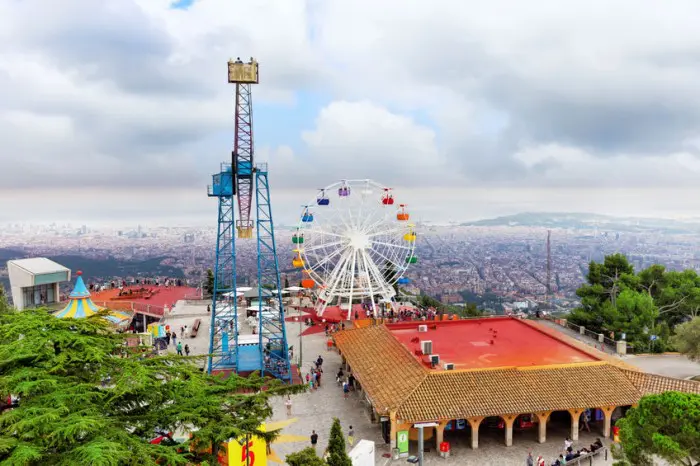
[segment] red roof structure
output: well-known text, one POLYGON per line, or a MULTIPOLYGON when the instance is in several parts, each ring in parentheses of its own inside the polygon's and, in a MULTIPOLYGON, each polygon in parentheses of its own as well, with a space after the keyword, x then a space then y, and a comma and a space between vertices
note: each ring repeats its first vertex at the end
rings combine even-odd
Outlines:
MULTIPOLYGON (((506 367, 525 367, 592 362, 600 360, 593 356, 518 319, 505 317, 499 318, 446 321, 415 321, 386 325, 392 335, 418 359, 425 364, 429 365, 428 355, 422 355, 422 341, 432 341, 432 354, 439 355, 441 363, 453 363, 455 370, 466 369, 480 369, 506 367), (418 331, 420 326, 428 331, 422 332, 418 331)), ((440 370, 439 365, 433 370, 440 370)))

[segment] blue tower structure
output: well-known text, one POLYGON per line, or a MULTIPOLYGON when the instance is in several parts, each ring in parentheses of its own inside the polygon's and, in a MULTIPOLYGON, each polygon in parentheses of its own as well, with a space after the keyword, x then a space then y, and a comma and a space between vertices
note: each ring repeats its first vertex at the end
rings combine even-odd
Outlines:
POLYGON ((236 265, 234 223, 234 200, 235 188, 232 165, 223 163, 218 174, 213 175, 213 183, 208 188, 208 196, 219 198, 218 213, 218 221, 213 292, 208 366, 206 370, 210 373, 215 370, 233 370, 238 371, 238 327, 236 283, 236 265))
POLYGON ((246 64, 239 59, 228 62, 228 81, 236 84, 235 128, 234 147, 231 164, 222 164, 220 173, 213 175, 213 182, 208 191, 208 196, 219 198, 219 208, 213 296, 211 313, 210 352, 207 371, 230 371, 241 373, 256 371, 288 381, 292 380, 284 320, 285 313, 281 293, 279 266, 277 258, 266 164, 254 166, 251 84, 258 84, 258 63, 252 59, 246 64), (258 322, 257 335, 241 335, 238 321, 235 234, 236 230, 240 239, 252 238, 253 222, 250 218, 254 186, 255 191, 257 236, 258 322), (239 218, 236 222, 235 206, 237 199, 239 218))
POLYGON ((261 355, 263 359, 263 373, 267 373, 281 379, 291 381, 291 371, 284 319, 284 314, 279 266, 275 242, 268 177, 267 164, 258 164, 255 171, 255 182, 257 213, 257 269, 259 307, 258 312, 261 355), (269 295, 268 289, 272 289, 268 306, 263 306, 265 295, 269 295))

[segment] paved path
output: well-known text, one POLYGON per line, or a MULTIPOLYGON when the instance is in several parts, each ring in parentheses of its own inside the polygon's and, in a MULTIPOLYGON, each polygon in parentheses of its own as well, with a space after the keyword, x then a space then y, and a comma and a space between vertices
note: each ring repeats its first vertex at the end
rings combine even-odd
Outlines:
POLYGON ((700 375, 700 362, 693 362, 686 357, 681 355, 670 355, 644 355, 636 356, 632 355, 625 357, 625 361, 647 372, 665 376, 685 379, 700 375))
MULTIPOLYGON (((541 319, 536 321, 545 326, 558 330, 566 335, 595 348, 600 350, 602 344, 597 339, 586 335, 581 335, 579 332, 567 327, 562 326, 550 320, 541 319)), ((604 351, 608 354, 615 355, 614 350, 607 345, 604 345, 604 351)))

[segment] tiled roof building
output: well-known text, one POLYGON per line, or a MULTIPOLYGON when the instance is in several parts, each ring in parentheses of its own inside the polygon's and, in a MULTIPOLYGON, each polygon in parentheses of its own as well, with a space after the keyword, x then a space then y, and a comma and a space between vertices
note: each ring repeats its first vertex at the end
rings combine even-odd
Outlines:
POLYGON ((391 422, 390 442, 395 447, 397 430, 408 430, 414 423, 437 423, 436 432, 438 442, 442 441, 443 431, 449 420, 465 419, 472 426, 472 448, 478 447, 478 427, 486 417, 500 417, 504 422, 506 446, 512 444, 513 423, 519 415, 528 414, 539 424, 539 442, 545 442, 547 421, 553 411, 567 411, 571 414, 573 440, 578 438, 580 416, 586 409, 599 408, 605 415, 603 432, 606 437, 610 435, 612 413, 617 408, 636 404, 643 395, 668 391, 682 391, 700 394, 700 383, 647 374, 624 362, 537 323, 510 318, 493 318, 453 322, 378 325, 342 331, 335 336, 336 345, 376 414, 391 422), (433 345, 440 347, 433 352, 447 353, 445 360, 455 361, 454 370, 447 370, 430 363, 430 358, 418 350, 421 340, 430 340, 433 345), (430 330, 418 331, 418 325, 431 325, 430 330))

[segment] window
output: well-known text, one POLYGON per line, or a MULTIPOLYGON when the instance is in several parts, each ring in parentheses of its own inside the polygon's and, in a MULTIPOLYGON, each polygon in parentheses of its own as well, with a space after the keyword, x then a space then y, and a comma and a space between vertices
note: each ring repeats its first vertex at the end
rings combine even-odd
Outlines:
POLYGON ((23 293, 24 307, 28 308, 57 302, 57 297, 55 293, 55 284, 44 284, 31 287, 23 288, 23 293))

